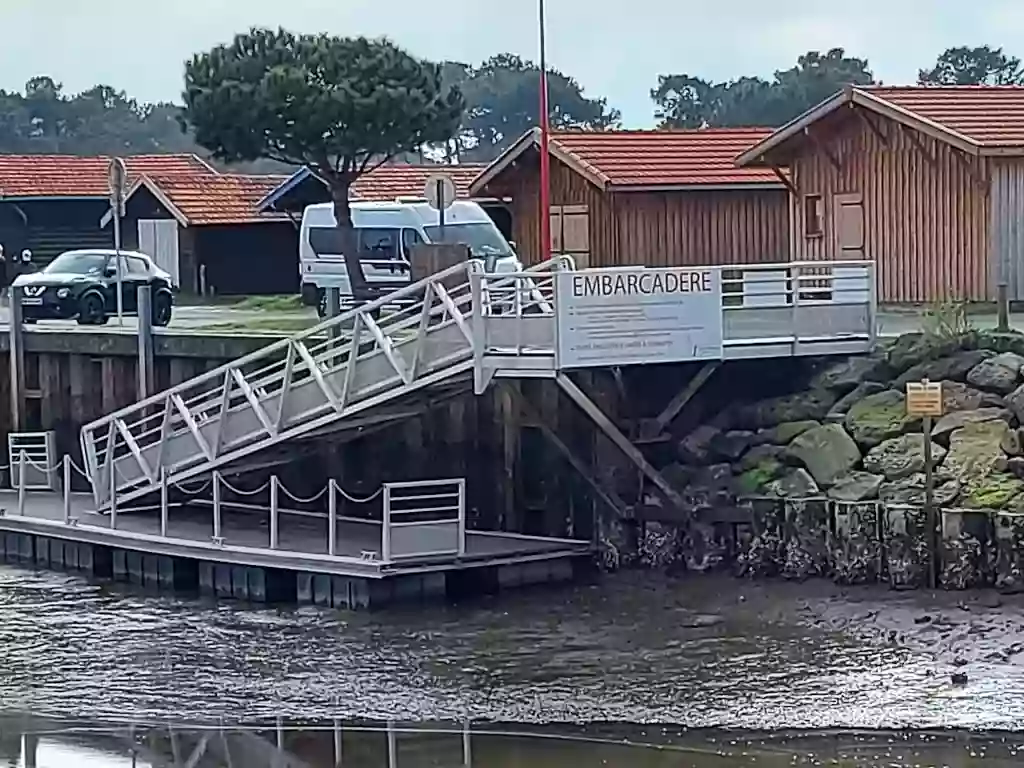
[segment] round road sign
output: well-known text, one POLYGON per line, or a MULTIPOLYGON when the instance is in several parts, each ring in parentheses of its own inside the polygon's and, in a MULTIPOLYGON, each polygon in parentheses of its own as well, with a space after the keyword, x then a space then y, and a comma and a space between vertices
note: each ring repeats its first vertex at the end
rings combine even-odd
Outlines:
POLYGON ((455 185, 451 177, 443 173, 431 174, 425 184, 424 195, 429 205, 436 210, 448 209, 456 199, 456 190, 455 185))

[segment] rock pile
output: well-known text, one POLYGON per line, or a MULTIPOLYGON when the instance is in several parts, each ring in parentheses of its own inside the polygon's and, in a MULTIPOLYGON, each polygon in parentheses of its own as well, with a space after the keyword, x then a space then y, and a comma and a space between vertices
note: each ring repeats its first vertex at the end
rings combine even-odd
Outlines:
POLYGON ((850 502, 874 500, 892 504, 921 504, 924 496, 924 439, 920 420, 907 414, 904 391, 906 383, 924 378, 942 383, 946 414, 934 424, 931 449, 936 468, 935 503, 945 507, 1024 511, 1024 335, 973 333, 960 338, 940 341, 916 335, 904 336, 872 355, 822 362, 808 382, 797 391, 725 410, 681 439, 677 446, 677 461, 663 469, 664 475, 697 508, 731 503, 742 496, 823 497, 850 502))

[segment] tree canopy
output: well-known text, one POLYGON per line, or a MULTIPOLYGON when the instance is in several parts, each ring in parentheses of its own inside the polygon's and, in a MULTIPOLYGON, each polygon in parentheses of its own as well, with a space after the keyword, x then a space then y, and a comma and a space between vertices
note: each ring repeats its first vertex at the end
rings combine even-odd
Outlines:
MULTIPOLYGON (((181 107, 172 103, 143 104, 111 85, 101 84, 78 94, 68 94, 57 80, 44 75, 29 80, 22 92, 0 92, 0 153, 132 154, 162 152, 196 152, 216 162, 209 151, 197 144, 191 130, 183 133, 180 126, 181 107)), ((875 80, 868 62, 839 49, 804 54, 791 68, 776 72, 769 78, 753 75, 721 83, 692 73, 661 75, 651 94, 657 119, 663 127, 781 125, 849 83, 868 84, 875 80)), ((535 63, 505 52, 476 65, 448 60, 439 66, 443 94, 454 85, 461 89, 465 106, 461 121, 448 139, 432 140, 411 150, 395 153, 396 160, 426 158, 453 161, 490 161, 537 122, 539 71, 535 63)), ((998 46, 960 47, 944 50, 931 67, 919 71, 918 82, 923 85, 970 84, 1024 84, 1024 64, 998 46)), ((588 95, 572 76, 552 70, 548 75, 552 124, 558 128, 605 129, 620 125, 620 114, 604 98, 588 95)), ((284 171, 305 163, 263 160, 223 163, 242 170, 284 171)), ((265 83, 279 82, 286 72, 313 72, 281 63, 273 71, 258 70, 265 83)), ((329 67, 319 72, 331 75, 329 67)))
POLYGON ((1005 54, 1002 48, 992 48, 988 46, 972 47, 952 47, 943 52, 938 58, 935 65, 930 69, 919 71, 918 83, 922 85, 1024 85, 1024 69, 1019 58, 1005 54))
POLYGON ((184 118, 193 129, 196 141, 218 159, 229 162, 250 161, 264 158, 284 163, 309 166, 332 188, 339 225, 351 223, 348 205, 349 187, 358 177, 402 153, 415 151, 426 144, 448 141, 457 131, 465 105, 459 87, 443 84, 441 66, 417 59, 387 39, 348 38, 255 28, 230 42, 193 57, 185 66, 184 118))
MULTIPOLYGON (((449 145, 447 154, 456 156, 463 161, 490 161, 539 122, 540 70, 537 65, 516 55, 505 53, 493 57, 474 67, 460 62, 447 62, 442 66, 446 81, 460 87, 465 97, 467 107, 459 132, 449 145)), ((564 73, 548 68, 548 91, 550 122, 553 128, 570 129, 601 130, 616 126, 620 123, 621 113, 608 105, 606 99, 586 97, 579 83, 564 73)))
POLYGON ((866 85, 876 82, 866 60, 848 56, 842 48, 834 48, 823 54, 813 50, 800 57, 793 68, 776 71, 771 81, 756 77, 744 77, 728 82, 714 82, 688 74, 659 75, 658 86, 650 92, 656 107, 655 116, 661 127, 690 128, 713 126, 776 126, 784 124, 839 90, 846 84, 866 85))

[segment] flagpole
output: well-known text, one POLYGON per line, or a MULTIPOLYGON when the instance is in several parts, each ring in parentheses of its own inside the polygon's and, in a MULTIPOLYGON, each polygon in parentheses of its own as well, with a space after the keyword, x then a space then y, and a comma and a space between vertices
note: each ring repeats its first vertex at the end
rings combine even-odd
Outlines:
POLYGON ((545 0, 538 0, 539 28, 539 57, 540 79, 539 95, 540 155, 540 187, 539 202, 541 250, 540 250, 542 261, 551 258, 550 183, 550 169, 549 138, 550 132, 548 94, 546 48, 545 0))

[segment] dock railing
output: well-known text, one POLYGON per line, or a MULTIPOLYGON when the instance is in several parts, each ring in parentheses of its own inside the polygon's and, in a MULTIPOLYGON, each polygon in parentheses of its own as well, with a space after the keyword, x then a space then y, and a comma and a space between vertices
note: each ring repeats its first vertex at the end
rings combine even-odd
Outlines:
POLYGON ((385 483, 383 489, 382 559, 386 563, 396 559, 445 555, 463 557, 466 553, 466 527, 465 478, 385 483))

